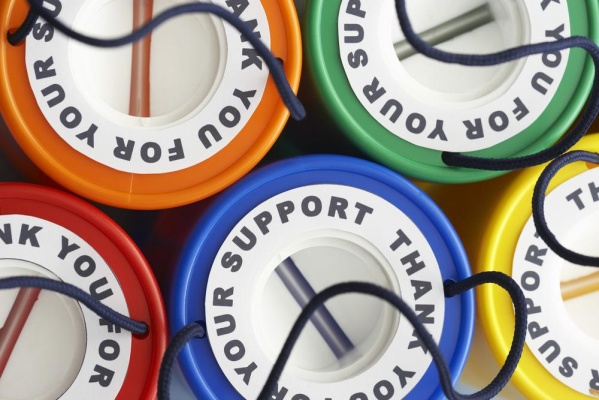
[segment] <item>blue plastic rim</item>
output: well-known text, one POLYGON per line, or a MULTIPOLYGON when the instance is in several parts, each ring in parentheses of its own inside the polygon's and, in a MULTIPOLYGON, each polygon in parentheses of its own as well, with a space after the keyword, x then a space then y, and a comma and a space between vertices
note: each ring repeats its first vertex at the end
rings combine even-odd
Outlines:
MULTIPOLYGON (((312 155, 299 157, 279 162, 254 172, 225 192, 211 207, 197 225, 182 252, 170 295, 170 326, 172 336, 190 322, 205 321, 204 301, 207 283, 213 261, 223 242, 240 219, 262 202, 280 193, 302 186, 321 184, 334 184, 355 187, 377 195, 397 207, 413 221, 427 239, 440 267, 443 280, 461 280, 471 275, 467 257, 459 238, 450 223, 430 198, 410 182, 389 169, 370 162, 350 157, 326 155, 312 155)), ((229 382, 219 366, 207 339, 195 339, 185 346, 179 357, 180 365, 191 388, 199 399, 244 399, 229 382)), ((440 346, 455 382, 463 369, 471 344, 474 322, 474 294, 470 291, 463 295, 445 299, 445 320, 442 330, 440 346)), ((406 398, 413 400, 443 398, 436 368, 432 362, 423 377, 406 398)))

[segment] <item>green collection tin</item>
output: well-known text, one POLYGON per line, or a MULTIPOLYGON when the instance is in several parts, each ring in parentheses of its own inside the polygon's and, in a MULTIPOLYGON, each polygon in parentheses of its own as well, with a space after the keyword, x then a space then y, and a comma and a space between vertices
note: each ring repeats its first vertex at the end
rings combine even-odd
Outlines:
MULTIPOLYGON (((444 76, 444 65, 425 64, 436 62, 416 60, 410 68, 408 62, 393 60, 393 44, 400 33, 393 0, 370 2, 358 0, 310 0, 307 6, 304 22, 305 56, 311 89, 345 140, 376 161, 407 175, 420 179, 445 183, 459 183, 485 180, 505 173, 500 171, 488 171, 451 167, 444 164, 440 156, 444 150, 488 158, 515 157, 539 152, 555 143, 572 125, 585 103, 592 85, 593 63, 583 50, 576 49, 553 54, 536 55, 500 68, 493 78, 497 81, 487 94, 477 97, 475 92, 482 84, 471 82, 469 72, 459 72, 465 83, 472 86, 471 93, 453 89, 427 87, 410 76, 415 71, 425 76, 427 71, 420 71, 422 65, 430 67, 441 86, 455 83, 453 71, 444 76)), ((553 40, 563 37, 578 35, 590 37, 595 41, 599 38, 597 25, 599 3, 592 0, 572 0, 565 2, 531 2, 502 0, 488 3, 474 0, 461 0, 447 5, 430 0, 408 1, 407 7, 415 30, 420 33, 431 30, 430 24, 460 22, 460 13, 470 9, 485 10, 497 22, 490 28, 476 27, 437 46, 449 51, 486 53, 525 43, 553 40), (497 36, 494 25, 505 36, 502 47, 477 49, 468 40, 468 35, 482 35, 479 42, 497 36), (517 21, 509 21, 515 14, 517 21)), ((471 68, 473 80, 483 67, 458 67, 471 68)))

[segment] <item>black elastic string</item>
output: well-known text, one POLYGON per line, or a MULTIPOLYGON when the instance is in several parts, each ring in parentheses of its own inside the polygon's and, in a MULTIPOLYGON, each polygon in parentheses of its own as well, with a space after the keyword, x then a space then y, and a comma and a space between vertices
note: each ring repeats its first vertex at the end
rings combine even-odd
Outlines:
MULTIPOLYGON (((464 280, 445 285, 445 296, 450 297, 458 295, 479 285, 489 283, 496 284, 508 292, 514 305, 515 317, 514 333, 511 346, 505 361, 499 372, 488 386, 476 393, 468 395, 462 395, 456 392, 458 399, 490 399, 496 396, 509 381, 518 365, 526 341, 527 323, 527 317, 526 300, 521 288, 511 277, 503 273, 495 271, 488 271, 475 274, 464 280)), ((445 395, 450 398, 447 394, 447 390, 444 388, 445 395)))
POLYGON ((20 44, 29 34, 33 28, 37 20, 38 16, 36 12, 32 9, 30 9, 27 14, 26 18, 19 28, 12 33, 9 31, 7 34, 7 39, 9 43, 13 46, 20 44))
POLYGON ((160 369, 158 383, 158 391, 157 396, 158 400, 170 400, 170 394, 169 390, 173 364, 181 349, 193 338, 205 339, 205 329, 200 323, 191 323, 182 328, 172 339, 164 354, 160 369))
POLYGON ((538 234, 541 238, 553 252, 562 258, 572 263, 587 266, 599 267, 599 258, 579 254, 564 247, 560 244, 554 234, 549 230, 545 216, 544 203, 547 189, 551 180, 559 170, 569 164, 579 161, 583 161, 596 164, 599 164, 599 154, 577 150, 565 154, 557 158, 548 165, 543 171, 538 179, 533 192, 532 205, 532 214, 535 227, 538 234))
POLYGON ((34 288, 38 288, 63 294, 76 300, 88 307, 92 311, 104 319, 134 334, 143 335, 148 332, 148 327, 146 323, 136 321, 120 313, 105 305, 81 289, 71 284, 64 282, 42 277, 21 276, 13 277, 0 279, 0 289, 12 289, 25 287, 34 288))
MULTIPOLYGON (((102 39, 88 36, 72 30, 49 13, 39 0, 28 0, 31 7, 30 13, 41 17, 65 35, 78 41, 92 46, 106 48, 127 45, 141 39, 146 36, 163 23, 170 19, 181 15, 195 13, 209 13, 225 20, 240 32, 251 44, 268 66, 269 70, 284 103, 289 110, 293 119, 300 120, 305 117, 305 109, 291 88, 281 64, 261 40, 246 23, 233 13, 218 5, 207 3, 192 3, 175 6, 164 11, 138 29, 127 35, 112 39, 102 39)), ((28 35, 22 33, 17 37, 9 33, 9 42, 19 43, 18 39, 22 40, 28 35)), ((26 30, 25 24, 16 31, 26 30)), ((29 33, 34 24, 29 27, 29 33)), ((26 23, 30 20, 28 15, 26 23)))
POLYGON ((442 161, 449 166, 498 171, 519 169, 541 164, 549 161, 562 154, 576 144, 587 131, 599 113, 599 48, 589 37, 575 36, 554 41, 531 44, 520 46, 495 53, 475 55, 471 54, 457 54, 444 51, 430 45, 420 38, 413 28, 407 14, 405 0, 396 0, 396 9, 401 28, 407 41, 418 51, 428 57, 444 62, 472 66, 488 66, 500 64, 519 59, 530 55, 554 52, 577 47, 586 50, 592 58, 595 66, 595 75, 589 100, 580 117, 569 133, 554 145, 535 154, 510 158, 488 158, 469 156, 457 153, 442 152, 442 161))
POLYGON ((450 297, 461 293, 483 283, 493 283, 499 285, 508 292, 514 304, 515 312, 515 331, 513 343, 505 363, 496 377, 487 387, 476 393, 468 395, 464 395, 456 392, 452 385, 452 381, 449 369, 442 353, 432 337, 414 311, 398 296, 393 292, 374 284, 361 282, 351 282, 338 284, 330 287, 317 294, 302 311, 291 331, 258 398, 260 400, 269 400, 276 389, 277 382, 296 342, 302 330, 315 310, 331 298, 344 293, 360 293, 372 295, 388 302, 398 309, 410 322, 416 331, 419 338, 429 351, 437 367, 444 394, 451 400, 467 399, 476 400, 490 399, 498 393, 506 385, 516 368, 525 343, 527 318, 525 299, 521 289, 511 277, 499 272, 483 272, 459 282, 445 286, 445 294, 450 297))
MULTIPOLYGON (((314 312, 328 300, 341 294, 352 293, 368 294, 386 301, 398 309, 410 322, 416 331, 418 336, 430 353, 437 367, 443 391, 446 397, 451 400, 488 400, 497 395, 509 381, 518 364, 525 343, 527 320, 525 297, 517 283, 510 277, 500 272, 491 271, 477 274, 458 282, 446 284, 444 289, 447 297, 456 296, 481 284, 490 283, 497 284, 508 292, 514 305, 515 317, 514 339, 505 362, 497 375, 488 386, 474 394, 464 395, 456 392, 452 385, 451 375, 443 355, 432 337, 414 311, 395 293, 375 284, 362 282, 350 282, 337 284, 324 290, 313 297, 303 310, 293 326, 283 347, 257 400, 269 400, 276 387, 277 382, 296 342, 305 326, 314 312)), ((182 348, 193 338, 205 338, 205 328, 198 323, 191 323, 183 328, 172 340, 167 349, 161 366, 158 387, 158 400, 170 400, 169 387, 173 363, 182 348)))

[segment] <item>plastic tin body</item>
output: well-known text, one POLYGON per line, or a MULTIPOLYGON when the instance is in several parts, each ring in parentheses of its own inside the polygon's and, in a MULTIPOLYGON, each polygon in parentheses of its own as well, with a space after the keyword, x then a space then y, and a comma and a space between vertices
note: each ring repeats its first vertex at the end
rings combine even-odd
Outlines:
MULTIPOLYGON (((592 327, 595 319, 589 317, 593 310, 596 293, 593 286, 594 269, 570 264, 554 254, 536 234, 531 216, 531 202, 533 189, 544 166, 539 166, 489 181, 453 187, 443 185, 425 184, 425 189, 447 214, 456 227, 472 261, 474 271, 494 270, 503 272, 513 277, 522 288, 527 300, 529 321, 526 346, 519 364, 511 381, 526 398, 545 399, 563 398, 584 399, 595 398, 593 391, 595 372, 596 327, 592 327)), ((550 230, 565 247, 582 254, 596 255, 596 246, 593 240, 596 229, 596 207, 592 193, 597 181, 597 169, 585 162, 576 162, 561 169, 551 181, 545 203, 545 214, 550 230)), ((504 361, 512 341, 514 321, 513 308, 509 298, 501 289, 487 286, 477 289, 478 319, 494 357, 499 365, 504 361)), ((599 145, 598 134, 585 136, 574 149, 596 152, 599 145)))
MULTIPOLYGON (((38 167, 67 189, 98 202, 119 207, 137 209, 157 209, 187 204, 207 197, 225 188, 249 171, 264 155, 276 140, 289 115, 271 79, 266 79, 261 101, 253 107, 243 128, 234 136, 226 146, 200 162, 180 169, 168 167, 175 170, 163 173, 142 171, 132 172, 113 167, 110 158, 122 163, 122 159, 113 158, 113 149, 117 153, 117 141, 110 145, 103 156, 109 161, 99 162, 91 158, 100 146, 97 142, 94 150, 90 148, 89 136, 79 144, 89 144, 81 148, 91 151, 89 157, 71 145, 53 129, 38 104, 28 78, 26 59, 27 43, 13 47, 4 39, 0 44, 1 80, 3 89, 0 95, 0 103, 4 120, 20 146, 38 167)), ((296 12, 292 1, 266 0, 254 5, 263 7, 270 34, 270 50, 283 61, 285 71, 293 89, 298 87, 301 65, 301 42, 296 12)), ((171 159, 181 161, 182 153, 188 158, 201 149, 185 148, 186 144, 177 140, 182 133, 176 122, 173 131, 165 134, 172 144, 159 150, 156 144, 146 143, 146 156, 155 159, 146 164, 149 168, 171 159), (160 156, 160 161, 153 161, 160 156)), ((28 9, 26 1, 13 0, 2 3, 0 10, 0 27, 6 31, 16 29, 24 19, 28 9)), ((67 93, 67 100, 53 108, 76 107, 85 105, 67 104, 73 96, 67 93)), ((222 111, 229 120, 237 120, 237 113, 231 109, 222 111)), ((70 133, 86 130, 92 121, 88 119, 70 133)), ((138 157, 143 143, 136 143, 132 153, 126 156, 138 157)), ((244 109, 241 98, 235 98, 231 88, 231 106, 236 99, 240 106, 236 112, 244 109)), ((66 15, 69 6, 58 1, 61 16, 66 15)), ((56 76, 60 77, 57 65, 61 54, 54 54, 56 76)), ((101 140, 102 126, 98 125, 95 141, 101 140)), ((92 95, 90 105, 84 106, 93 108, 99 100, 92 95)), ((198 143, 198 130, 203 127, 199 125, 192 130, 198 143)), ((251 48, 250 44, 241 40, 238 45, 251 48)), ((48 33, 42 29, 42 40, 47 39, 48 33)), ((268 68, 262 63, 261 73, 268 68)), ((56 42, 57 34, 48 43, 56 42)), ((134 143, 125 140, 121 145, 134 143)), ((112 129, 106 129, 105 134, 109 134, 112 129)), ((71 73, 67 68, 63 74, 71 73)), ((56 10, 55 1, 51 5, 56 10)), ((240 49, 238 57, 243 57, 240 49)))
MULTIPOLYGON (((527 263, 537 267, 528 272, 520 270, 518 280, 524 290, 525 295, 546 311, 539 313, 529 312, 529 331, 532 323, 547 329, 546 335, 531 337, 530 331, 525 349, 513 381, 527 398, 550 399, 556 398, 585 399, 595 398, 592 382, 595 376, 592 369, 586 367, 585 358, 593 358, 593 347, 580 351, 591 338, 590 334, 583 334, 577 323, 567 317, 558 324, 561 329, 542 315, 548 311, 558 316, 577 314, 579 318, 587 319, 586 314, 594 312, 588 306, 580 305, 565 314, 566 306, 560 294, 560 271, 563 267, 576 268, 560 259, 539 239, 534 243, 522 232, 531 214, 530 201, 534 185, 541 171, 541 166, 524 171, 514 177, 498 199, 483 236, 477 265, 493 268, 511 275, 515 259, 520 260, 519 236, 523 234, 523 241, 528 247, 536 245, 538 250, 544 253, 542 266, 527 263), (588 386, 583 394, 556 378, 563 361, 567 364, 569 358, 577 361, 571 373, 565 370, 562 379, 569 383, 581 378, 588 386), (551 358, 555 348, 551 347, 542 357, 554 360, 548 367, 539 361, 531 349, 536 350, 548 342, 554 343, 561 349, 557 358, 551 358), (541 304, 539 298, 539 293, 545 293, 541 304), (553 298, 560 300, 553 304, 553 298), (566 340, 559 334, 567 336, 566 340)), ((495 288, 487 286, 479 289, 480 313, 485 316, 481 321, 491 347, 498 360, 505 359, 513 332, 513 316, 509 300, 495 288)), ((564 200, 561 206, 562 224, 585 229, 581 232, 569 231, 570 239, 561 235, 555 223, 561 218, 547 214, 549 227, 563 244, 573 249, 583 241, 581 234, 590 236, 593 228, 586 225, 578 218, 572 216, 567 209, 573 206, 576 214, 580 213, 573 201, 564 200)), ((563 168, 552 181, 549 190, 552 191, 562 185, 594 172, 587 163, 579 162, 563 168)), ((591 135, 582 139, 575 149, 596 152, 599 148, 599 135, 591 135)), ((585 208, 588 211, 597 205, 585 199, 585 208)), ((587 267, 586 272, 579 272, 582 276, 593 271, 587 267)), ((552 201, 548 196, 545 207, 550 210, 548 201, 552 201)), ((582 253, 595 255, 587 250, 582 253)), ((585 184, 582 189, 588 190, 585 184)))
MULTIPOLYGON (((391 248, 396 238, 398 218, 405 218, 403 227, 411 225, 426 238, 423 247, 430 246, 429 258, 421 248, 422 261, 438 259, 437 283, 447 279, 460 280, 469 275, 468 263, 458 238, 450 225, 431 200, 409 182, 391 171, 371 163, 343 156, 305 156, 273 164, 250 175, 220 197, 197 225, 182 254, 171 290, 171 332, 175 333, 191 321, 205 321, 212 341, 195 340, 183 349, 179 360, 188 382, 199 398, 243 398, 233 384, 244 384, 240 377, 232 382, 226 377, 230 364, 224 364, 211 317, 214 285, 220 284, 234 287, 234 304, 260 304, 250 309, 248 317, 258 326, 248 331, 242 324, 243 314, 228 311, 237 318, 237 333, 219 338, 238 339, 245 344, 244 355, 238 366, 250 365, 252 355, 270 344, 268 340, 250 346, 261 331, 260 323, 264 317, 260 308, 268 304, 255 299, 270 290, 260 269, 275 269, 279 260, 290 254, 298 256, 298 242, 309 237, 313 246, 324 245, 331 236, 347 237, 374 253, 373 246, 383 243, 385 248, 391 248), (258 237, 255 249, 238 254, 245 259, 237 272, 243 273, 244 266, 251 275, 238 281, 234 273, 226 283, 217 274, 232 271, 221 266, 221 253, 227 250, 228 242, 240 229, 239 222, 270 220, 261 209, 280 200, 278 209, 285 210, 287 224, 281 222, 276 214, 267 226, 271 236, 258 237), (345 219, 335 212, 330 216, 329 201, 347 205, 345 219), (355 203, 361 204, 362 217, 349 213, 355 203), (260 241, 267 242, 268 253, 262 255, 260 241), (291 206, 289 199, 298 199, 307 204, 291 206), (376 221, 379 216, 389 222, 387 227, 376 221), (315 206, 320 197, 323 203, 321 209, 315 206), (290 234, 296 227, 303 232, 290 234)), ((428 294, 443 304, 444 316, 438 307, 434 317, 443 327, 427 325, 440 339, 441 348, 451 367, 453 377, 457 378, 464 364, 470 344, 473 326, 473 304, 471 295, 467 294, 459 298, 445 299, 441 290, 432 289, 428 294)), ((392 368, 381 372, 379 362, 389 356, 389 347, 383 346, 375 365, 315 390, 332 398, 345 398, 347 387, 357 384, 363 393, 381 390, 401 395, 399 381, 392 368), (365 376, 377 368, 379 382, 373 390, 374 382, 365 376)), ((427 363, 406 398, 443 398, 435 367, 427 363)), ((260 389, 278 351, 276 344, 266 359, 256 354, 256 366, 249 381, 253 391, 260 389)), ((283 376, 280 386, 292 396, 306 389, 296 379, 283 376)), ((393 360, 405 359, 401 368, 413 369, 422 349, 412 349, 410 361, 394 352, 393 360)), ((399 259, 390 260, 383 256, 379 262, 395 266, 400 263, 399 259)), ((352 280, 348 271, 337 276, 336 280, 352 280)), ((411 290, 402 291, 402 297, 412 302, 411 290)), ((287 313, 294 320, 299 313, 298 308, 287 313)), ((399 327, 411 329, 405 320, 400 320, 399 327)), ((282 328, 282 336, 272 340, 278 343, 288 330, 282 328)), ((316 290, 320 290, 321 282, 311 281, 316 290)))
MULTIPOLYGON (((95 295, 97 299, 134 319, 146 322, 150 331, 145 337, 136 337, 109 324, 83 306, 64 296, 45 291, 41 291, 20 337, 27 342, 20 347, 18 340, 12 356, 23 356, 22 352, 43 352, 43 346, 65 347, 58 358, 40 361, 33 357, 24 357, 20 360, 10 360, 3 375, 8 379, 12 368, 24 359, 40 364, 35 368, 51 368, 52 363, 71 361, 72 351, 65 348, 81 343, 83 354, 80 369, 74 364, 73 382, 64 382, 63 391, 55 394, 60 398, 137 399, 155 399, 158 371, 167 340, 167 332, 163 302, 156 281, 144 257, 132 241, 117 224, 93 207, 74 197, 55 190, 27 184, 1 184, 0 188, 1 216, 3 231, 3 256, 1 269, 3 277, 15 275, 14 268, 20 269, 17 275, 43 275, 61 279, 95 295), (72 313, 60 321, 69 322, 63 330, 71 335, 79 325, 77 315, 81 314, 81 328, 88 334, 82 339, 75 336, 72 343, 56 336, 56 330, 49 319, 66 314, 60 310, 72 303, 72 313), (39 329, 39 321, 43 321, 43 336, 28 331, 39 329), (95 379, 103 374, 106 379, 95 379)), ((14 302, 13 291, 3 291, 5 305, 14 302)), ((28 382, 27 386, 34 387, 47 380, 41 378, 35 382, 28 382)), ((19 379, 7 381, 7 387, 18 385, 19 379)), ((48 396, 51 390, 47 388, 37 396, 48 396)), ((44 371, 49 376, 57 375, 57 371, 44 371)), ((64 374, 55 379, 68 379, 64 374)))
MULTIPOLYGON (((346 24, 348 43, 355 43, 355 51, 340 53, 338 20, 340 13, 346 11, 340 0, 310 0, 305 19, 305 40, 307 71, 314 83, 312 88, 319 96, 323 107, 345 137, 359 149, 375 160, 391 168, 416 178, 434 182, 461 183, 485 180, 502 174, 502 172, 473 170, 447 167, 441 160, 442 151, 429 149, 409 142, 392 133, 377 121, 363 105, 351 87, 342 63, 352 55, 356 64, 356 71, 364 70, 379 61, 374 57, 378 51, 388 51, 385 42, 378 48, 368 49, 359 39, 373 36, 373 32, 367 31, 366 19, 376 17, 367 13, 363 17, 359 11, 366 3, 358 1, 348 1, 347 14, 353 13, 352 24, 346 24), (360 49, 367 53, 369 62, 366 66, 357 66, 357 61, 364 63, 364 54, 357 54, 360 49), (363 23, 363 32, 359 27, 363 23)), ((553 97, 541 114, 525 129, 508 139, 485 149, 465 153, 483 157, 515 157, 540 151, 548 147, 567 131, 583 106, 592 82, 592 64, 583 53, 576 50, 570 52, 563 77, 553 97)), ((590 1, 567 1, 571 35, 581 35, 597 39, 597 3, 590 1)), ((411 113, 415 115, 419 110, 401 97, 393 87, 386 87, 381 77, 374 74, 380 81, 377 90, 386 89, 386 94, 375 102, 371 87, 371 98, 377 106, 376 113, 389 118, 395 109, 385 106, 384 98, 396 96, 403 106, 402 114, 395 117, 398 125, 402 124, 403 134, 410 134, 404 126, 411 113)), ((422 138, 439 126, 440 117, 429 111, 426 131, 414 131, 412 136, 422 138)), ((414 11, 421 3, 407 1, 408 12, 421 15, 442 14, 433 4, 427 4, 430 9, 429 14, 414 11)), ((520 100, 532 103, 538 101, 521 93, 520 100)), ((481 112, 480 118, 482 124, 492 113, 486 114, 481 112)), ((459 132, 466 131, 467 126, 458 121, 459 132)), ((485 136, 493 131, 485 125, 485 136)), ((405 74, 403 67, 397 69, 397 74, 405 74)), ((467 48, 458 48, 459 52, 468 52, 467 48)), ((506 113, 513 119, 511 107, 506 113)), ((462 36, 479 34, 474 32, 468 32, 462 36)), ((395 10, 388 7, 395 19, 395 10)), ((392 49, 393 43, 388 43, 388 49, 392 49)), ((480 52, 490 51, 481 47, 480 52)), ((415 116, 414 121, 419 120, 421 116, 415 116)), ((519 107, 512 104, 514 111, 519 107)), ((481 2, 473 2, 472 7, 481 2)), ((448 136, 453 133, 446 130, 448 136)), ((403 88, 408 92, 413 89, 403 88)), ((565 1, 561 6, 566 7, 565 1)))

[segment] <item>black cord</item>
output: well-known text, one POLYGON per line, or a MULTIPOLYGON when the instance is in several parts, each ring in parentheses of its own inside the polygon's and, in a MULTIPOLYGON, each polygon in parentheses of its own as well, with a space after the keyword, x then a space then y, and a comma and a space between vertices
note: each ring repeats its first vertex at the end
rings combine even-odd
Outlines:
POLYGON ((22 42, 29 34, 35 25, 38 15, 33 9, 30 9, 23 23, 13 32, 7 32, 7 40, 12 46, 16 46, 22 42))
POLYGON ((8 33, 9 42, 14 45, 20 43, 30 32, 34 25, 36 15, 41 17, 62 33, 75 40, 93 46, 103 48, 117 47, 133 43, 148 35, 160 25, 170 19, 181 15, 197 13, 209 13, 217 16, 225 20, 240 32, 251 44, 268 66, 269 70, 284 103, 289 110, 292 117, 297 120, 303 119, 306 113, 302 104, 296 96, 291 87, 281 64, 251 28, 235 14, 220 6, 209 3, 190 3, 172 7, 162 12, 138 29, 127 35, 112 39, 101 39, 85 35, 75 31, 65 25, 44 8, 40 0, 28 0, 31 8, 25 21, 14 34, 8 33))
POLYGON ((199 323, 191 323, 182 328, 172 339, 164 354, 159 373, 158 384, 158 391, 157 396, 158 400, 170 400, 170 394, 169 390, 172 373, 172 368, 175 360, 181 350, 192 338, 196 338, 200 339, 205 338, 205 328, 199 323))
POLYGON ((359 293, 372 295, 388 302, 398 309, 411 323, 420 339, 430 352, 438 369, 440 380, 444 393, 449 400, 465 399, 480 400, 492 398, 506 385, 516 368, 525 343, 527 318, 525 299, 521 289, 513 279, 506 275, 498 272, 485 272, 473 276, 463 281, 446 286, 445 291, 448 297, 454 296, 483 283, 494 283, 505 289, 510 295, 514 304, 516 315, 516 324, 514 340, 506 361, 495 379, 487 387, 476 393, 469 395, 463 395, 455 391, 453 387, 449 369, 441 351, 414 311, 398 296, 393 292, 374 284, 361 282, 351 282, 338 284, 330 287, 317 294, 302 311, 291 331, 258 398, 260 400, 268 400, 276 388, 277 382, 290 355, 294 345, 313 312, 330 298, 346 293, 359 293))
MULTIPOLYGON (((509 276, 503 273, 495 271, 487 271, 472 275, 472 276, 461 281, 449 283, 445 285, 445 293, 447 297, 452 297, 458 295, 479 285, 489 283, 496 284, 508 292, 514 305, 515 319, 514 333, 512 343, 504 364, 496 376, 488 386, 476 393, 469 395, 462 395, 458 393, 458 399, 490 399, 496 396, 509 381, 518 365, 525 344, 527 329, 527 318, 526 299, 519 285, 509 276)), ((447 392, 444 387, 444 391, 447 397, 447 392)))
MULTIPOLYGON (((527 320, 526 305, 524 294, 516 282, 510 277, 500 272, 491 271, 479 273, 459 282, 453 282, 445 285, 445 296, 454 297, 479 285, 489 283, 497 284, 508 292, 514 305, 515 317, 514 339, 504 365, 490 384, 477 393, 466 395, 456 392, 452 385, 451 375, 441 350, 414 311, 395 293, 375 284, 362 282, 350 282, 337 284, 324 290, 313 297, 303 310, 293 326, 285 343, 257 400, 270 400, 284 367, 299 336, 314 312, 328 300, 338 295, 350 293, 359 293, 371 295, 386 301, 395 307, 409 320, 423 344, 430 352, 438 370, 441 386, 446 397, 451 400, 488 400, 497 395, 509 381, 517 366, 525 344, 527 320)), ((187 342, 193 338, 205 338, 205 329, 199 322, 187 325, 173 338, 166 351, 161 367, 158 385, 158 400, 169 400, 169 389, 172 366, 177 355, 187 342)))
POLYGON ((551 180, 559 170, 569 164, 579 161, 584 161, 596 164, 599 164, 599 154, 583 151, 572 151, 557 158, 548 165, 543 171, 538 179, 533 192, 532 205, 532 214, 535 227, 538 234, 551 250, 560 257, 572 263, 585 266, 599 267, 599 258, 579 254, 566 248, 561 245, 555 236, 549 229, 545 216, 544 203, 547 189, 551 180))
POLYGON ((143 335, 148 332, 148 324, 136 321, 120 313, 105 305, 81 289, 71 284, 61 281, 54 280, 49 278, 28 276, 18 276, 0 279, 0 290, 5 289, 11 289, 25 287, 34 288, 38 288, 63 294, 76 300, 83 304, 98 315, 111 323, 131 332, 134 334, 143 335))
POLYGON ((501 64, 535 54, 551 53, 572 48, 581 48, 588 52, 595 64, 595 76, 588 102, 578 120, 567 135, 554 145, 544 150, 534 154, 510 158, 487 158, 464 155, 459 153, 442 152, 442 161, 449 166, 493 171, 512 170, 524 168, 545 163, 564 153, 579 141, 589 128, 599 113, 599 47, 589 37, 575 36, 554 41, 525 45, 490 54, 458 54, 446 52, 428 44, 415 32, 408 17, 405 0, 395 0, 396 9, 401 28, 407 41, 418 51, 426 56, 443 62, 471 66, 488 66, 501 64))

